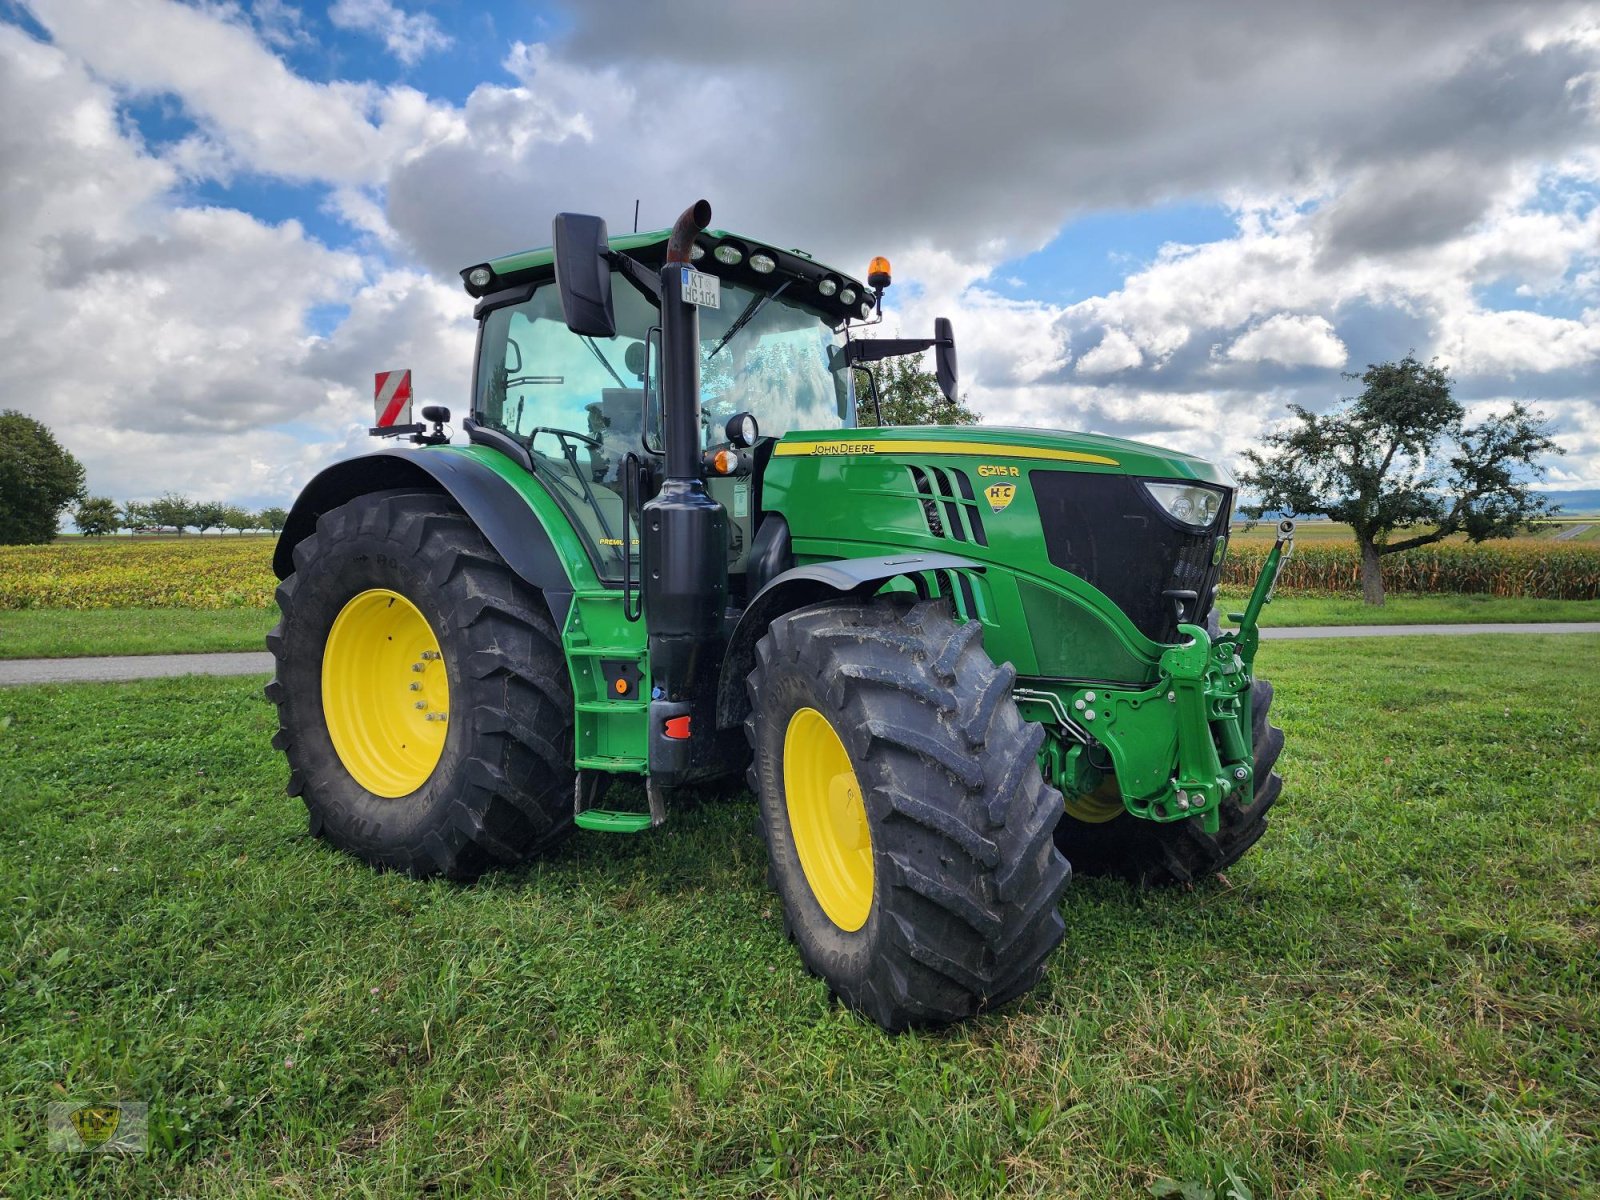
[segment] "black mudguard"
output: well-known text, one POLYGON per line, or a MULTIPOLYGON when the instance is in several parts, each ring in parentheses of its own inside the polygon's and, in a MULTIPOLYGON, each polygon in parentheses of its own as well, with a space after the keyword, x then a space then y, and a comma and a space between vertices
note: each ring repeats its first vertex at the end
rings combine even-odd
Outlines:
POLYGON ((755 646, 775 618, 802 607, 829 600, 867 597, 898 576, 910 577, 922 591, 922 577, 934 571, 985 572, 984 564, 960 556, 934 552, 836 560, 792 568, 769 581, 743 611, 730 637, 719 677, 716 708, 718 729, 727 729, 741 724, 750 710, 744 682, 755 664, 755 646))
POLYGON ((492 470, 463 455, 439 451, 389 448, 334 464, 316 475, 298 495, 275 548, 273 571, 281 581, 294 571, 293 548, 315 530, 318 517, 362 494, 398 488, 444 491, 473 521, 483 535, 518 576, 542 591, 558 630, 563 628, 571 600, 572 583, 544 527, 515 489, 492 470))

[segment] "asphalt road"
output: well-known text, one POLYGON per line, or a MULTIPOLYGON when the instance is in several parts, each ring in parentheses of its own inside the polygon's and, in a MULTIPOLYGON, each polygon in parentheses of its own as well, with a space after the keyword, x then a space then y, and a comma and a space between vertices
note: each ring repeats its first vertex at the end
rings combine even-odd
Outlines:
MULTIPOLYGON (((106 682, 193 675, 247 675, 271 673, 273 659, 265 652, 228 653, 13 660, 0 662, 0 686, 74 682, 106 682)), ((1382 625, 1262 628, 1263 640, 1442 635, 1600 633, 1600 621, 1593 622, 1426 625, 1382 625)))

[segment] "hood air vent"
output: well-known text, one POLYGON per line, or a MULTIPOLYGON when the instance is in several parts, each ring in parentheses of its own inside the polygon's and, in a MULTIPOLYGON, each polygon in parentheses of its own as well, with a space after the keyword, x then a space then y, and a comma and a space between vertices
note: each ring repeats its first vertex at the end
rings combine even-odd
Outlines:
POLYGON ((908 468, 913 486, 922 497, 922 507, 929 531, 934 537, 987 546, 987 540, 975 494, 967 475, 958 469, 912 466, 908 468))

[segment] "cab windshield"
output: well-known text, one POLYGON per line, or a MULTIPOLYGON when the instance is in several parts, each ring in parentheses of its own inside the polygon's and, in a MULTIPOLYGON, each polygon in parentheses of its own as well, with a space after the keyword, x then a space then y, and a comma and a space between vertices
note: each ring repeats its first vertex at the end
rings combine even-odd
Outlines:
MULTIPOLYGON (((558 291, 553 281, 541 284, 526 302, 489 311, 483 321, 474 412, 479 422, 512 437, 529 449, 534 465, 582 532, 602 577, 621 577, 622 467, 626 454, 660 454, 659 337, 649 338, 660 313, 626 281, 613 279, 617 336, 599 339, 573 334, 563 322, 558 291), (645 387, 647 342, 650 356, 648 395, 645 387)), ((830 328, 826 317, 788 298, 780 283, 770 292, 724 282, 719 309, 700 308, 702 448, 722 440, 725 419, 740 411, 753 411, 765 436, 779 436, 792 430, 833 429, 855 425, 854 377, 837 352, 844 339, 830 328)))

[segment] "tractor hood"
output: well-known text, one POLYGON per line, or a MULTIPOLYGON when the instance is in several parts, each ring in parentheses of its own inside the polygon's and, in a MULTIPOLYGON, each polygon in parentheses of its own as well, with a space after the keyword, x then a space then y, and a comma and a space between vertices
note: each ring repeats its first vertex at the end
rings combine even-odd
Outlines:
POLYGON ((1234 481, 1227 471, 1203 459, 1143 443, 1090 433, 994 426, 915 426, 792 432, 780 439, 775 449, 776 458, 882 456, 914 459, 952 457, 1003 460, 1010 466, 1058 464, 1073 470, 1112 471, 1143 477, 1182 479, 1233 487, 1234 481))

